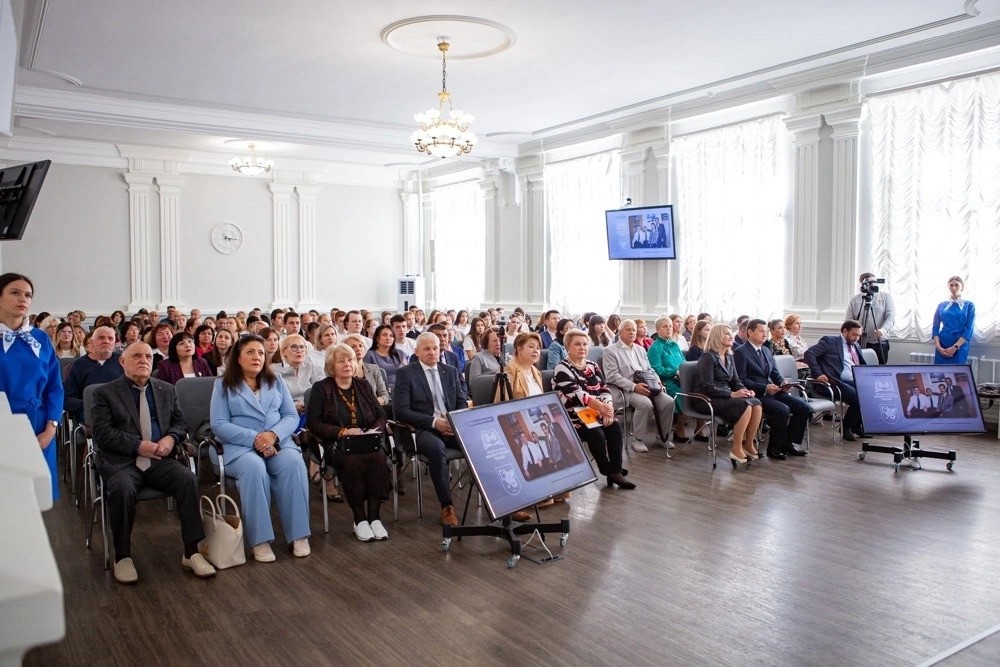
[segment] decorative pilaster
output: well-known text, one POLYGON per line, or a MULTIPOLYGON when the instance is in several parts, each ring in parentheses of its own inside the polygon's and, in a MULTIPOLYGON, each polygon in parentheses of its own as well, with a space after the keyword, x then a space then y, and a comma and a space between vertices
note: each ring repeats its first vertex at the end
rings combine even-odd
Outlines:
MULTIPOLYGON (((644 301, 643 293, 645 262, 635 261, 620 262, 621 270, 621 283, 622 289, 620 310, 622 314, 642 314, 644 301)), ((646 147, 634 150, 620 152, 621 165, 624 177, 623 198, 631 198, 633 206, 640 206, 646 203, 644 188, 644 176, 646 147)))
POLYGON ((403 206, 402 230, 403 246, 403 275, 421 275, 420 219, 419 210, 419 195, 412 192, 401 192, 400 196, 403 206))
POLYGON ((520 255, 520 275, 524 276, 524 288, 521 295, 524 308, 529 311, 538 311, 544 309, 549 298, 550 270, 547 229, 545 223, 545 208, 544 177, 541 165, 525 171, 519 176, 522 195, 521 220, 521 237, 525 243, 524 250, 520 255))
POLYGON ((294 186, 289 184, 269 183, 273 202, 273 284, 274 294, 271 308, 286 307, 293 302, 292 287, 292 278, 290 262, 292 255, 291 235, 292 231, 292 194, 294 186))
POLYGON ((817 274, 819 211, 819 149, 822 118, 818 113, 785 119, 785 126, 792 133, 794 154, 791 239, 792 243, 792 264, 787 274, 796 277, 790 283, 792 290, 790 309, 808 319, 813 319, 818 314, 817 301, 817 274))
POLYGON ((299 292, 298 307, 300 311, 319 307, 316 285, 316 249, 317 245, 316 224, 316 201, 320 191, 320 187, 312 186, 295 185, 298 202, 298 226, 299 292))
POLYGON ((484 178, 479 183, 483 197, 486 248, 484 270, 485 274, 483 306, 492 305, 496 303, 498 277, 496 270, 496 251, 498 244, 496 220, 497 198, 500 182, 500 173, 495 170, 485 171, 484 178))
POLYGON ((128 185, 129 197, 130 278, 130 302, 126 310, 133 313, 142 308, 150 308, 154 303, 151 284, 152 256, 151 250, 154 246, 152 238, 150 215, 150 198, 153 175, 126 173, 122 175, 128 185))
POLYGON ((183 178, 179 176, 155 175, 159 198, 160 252, 160 303, 157 309, 164 311, 169 304, 182 308, 180 274, 180 189, 183 184, 183 178))
MULTIPOLYGON (((845 307, 857 286, 857 277, 860 273, 857 250, 858 226, 857 216, 859 193, 858 185, 859 173, 859 127, 863 107, 858 104, 837 111, 824 113, 824 120, 832 129, 833 155, 832 178, 832 257, 836 258, 830 269, 829 306, 822 319, 837 320, 843 316, 845 307)), ((866 265, 864 270, 876 271, 876 267, 866 265)))
MULTIPOLYGON (((651 148, 656 159, 657 179, 657 203, 672 204, 672 166, 669 142, 664 142, 651 148)), ((676 262, 662 260, 657 262, 656 273, 656 299, 653 308, 654 314, 659 315, 667 313, 671 311, 670 301, 672 285, 676 284, 676 262)), ((674 223, 674 230, 675 237, 679 233, 678 225, 674 223)), ((673 242, 678 242, 676 237, 673 242)))

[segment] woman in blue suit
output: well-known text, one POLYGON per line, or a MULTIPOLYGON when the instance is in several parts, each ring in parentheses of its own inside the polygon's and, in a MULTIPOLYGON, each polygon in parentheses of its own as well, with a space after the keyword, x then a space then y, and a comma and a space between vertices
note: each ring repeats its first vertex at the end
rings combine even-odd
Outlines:
POLYGON ((974 303, 962 299, 962 292, 964 288, 964 282, 959 276, 952 276, 947 283, 952 298, 938 305, 933 319, 932 334, 935 347, 935 364, 961 365, 967 363, 970 342, 974 332, 975 308, 974 303))
POLYGON ((13 414, 24 414, 28 417, 51 474, 53 501, 59 498, 56 458, 57 450, 54 438, 62 415, 63 389, 59 362, 50 339, 44 331, 31 326, 27 315, 33 296, 33 285, 25 275, 7 273, 0 276, 0 334, 2 341, 0 348, 0 392, 5 392, 13 414))
POLYGON ((269 543, 275 538, 270 513, 271 494, 275 495, 283 530, 295 556, 304 557, 310 554, 309 535, 308 481, 300 449, 289 437, 298 428, 299 417, 290 393, 281 378, 274 375, 266 358, 263 339, 255 334, 240 337, 229 354, 224 375, 215 383, 211 403, 211 424, 213 432, 224 448, 226 474, 235 477, 242 501, 243 517, 247 538, 257 562, 271 562, 276 559, 269 543))

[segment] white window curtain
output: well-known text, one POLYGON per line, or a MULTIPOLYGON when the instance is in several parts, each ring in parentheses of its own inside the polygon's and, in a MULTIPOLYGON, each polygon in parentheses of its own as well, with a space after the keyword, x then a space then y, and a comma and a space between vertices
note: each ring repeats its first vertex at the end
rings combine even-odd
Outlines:
POLYGON ((621 299, 621 274, 620 261, 609 261, 604 211, 621 207, 621 164, 617 151, 546 165, 544 169, 545 200, 550 248, 550 285, 548 305, 565 313, 581 314, 587 310, 606 314, 616 311, 621 299))
POLYGON ((869 183, 874 273, 886 277, 896 306, 895 335, 929 341, 935 306, 948 298, 947 281, 952 274, 963 277, 966 287, 963 296, 976 304, 975 340, 984 341, 995 336, 1000 315, 1000 162, 1000 74, 992 73, 870 99, 861 135, 870 158, 869 183))
POLYGON ((677 188, 676 226, 679 269, 679 308, 685 313, 708 312, 718 321, 735 319, 740 313, 765 318, 781 315, 786 286, 786 210, 787 200, 786 175, 788 156, 783 129, 777 116, 676 138, 670 149, 674 157, 677 188))
POLYGON ((485 287, 485 214, 483 193, 478 183, 474 181, 439 187, 430 193, 432 224, 431 238, 434 244, 434 306, 438 308, 477 309, 482 304, 485 287))

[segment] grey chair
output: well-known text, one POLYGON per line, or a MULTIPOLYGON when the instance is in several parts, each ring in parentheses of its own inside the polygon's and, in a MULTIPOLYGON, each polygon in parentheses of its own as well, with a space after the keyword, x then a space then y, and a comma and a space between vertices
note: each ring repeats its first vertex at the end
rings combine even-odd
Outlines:
POLYGON ((469 394, 474 406, 478 406, 493 403, 493 388, 496 375, 482 375, 473 378, 469 388, 469 394))
MULTIPOLYGON (((418 453, 415 442, 415 433, 413 427, 402 422, 390 420, 387 425, 387 432, 390 439, 393 477, 393 503, 394 519, 398 521, 398 489, 399 477, 412 463, 417 483, 417 495, 418 517, 423 517, 422 482, 423 471, 418 470, 418 462, 427 465, 427 459, 418 453)), ((446 448, 446 459, 449 468, 454 461, 465 461, 465 454, 461 449, 446 448)), ((460 468, 456 485, 461 488, 464 474, 460 468)))
POLYGON ((587 359, 596 363, 600 363, 605 351, 604 347, 591 346, 588 350, 587 355, 587 359))
POLYGON ((870 348, 865 348, 861 350, 864 361, 868 365, 878 365, 879 361, 878 356, 875 350, 870 348))
POLYGON ((678 451, 692 442, 696 442, 694 437, 707 428, 709 441, 708 450, 712 456, 712 465, 713 469, 717 467, 716 432, 716 426, 726 422, 715 416, 709 397, 693 391, 697 367, 697 362, 683 362, 679 368, 678 377, 682 389, 674 396, 681 399, 681 414, 695 420, 702 420, 706 423, 699 429, 695 430, 690 438, 682 443, 675 443, 678 451))
POLYGON ((196 465, 196 470, 200 470, 202 458, 207 455, 212 443, 213 436, 210 423, 210 406, 212 393, 217 378, 205 377, 182 378, 175 385, 175 390, 181 410, 188 428, 188 448, 194 454, 193 459, 196 465))
MULTIPOLYGON (((838 404, 833 400, 834 395, 831 390, 829 399, 818 396, 810 396, 806 389, 808 383, 804 381, 797 381, 797 368, 794 357, 787 355, 775 355, 774 359, 777 370, 787 382, 795 383, 797 385, 790 392, 807 402, 814 418, 828 413, 834 415, 838 413, 838 404)), ((810 447, 811 433, 807 427, 805 444, 807 451, 810 447)), ((832 430, 832 443, 836 442, 837 426, 838 422, 834 422, 835 426, 832 430)), ((823 386, 817 386, 817 391, 824 392, 823 386)), ((819 383, 819 385, 825 385, 825 383, 819 383)))

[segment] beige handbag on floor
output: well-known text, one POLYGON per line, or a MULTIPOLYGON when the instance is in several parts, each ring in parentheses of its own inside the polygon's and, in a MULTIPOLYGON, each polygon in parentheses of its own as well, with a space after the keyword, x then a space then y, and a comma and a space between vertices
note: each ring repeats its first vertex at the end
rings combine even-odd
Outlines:
POLYGON ((206 536, 199 546, 200 553, 218 569, 224 569, 244 564, 246 559, 242 521, 236 504, 231 497, 221 493, 214 503, 210 497, 202 495, 201 500, 201 512, 206 536), (223 500, 229 502, 233 509, 233 514, 225 514, 223 500))

